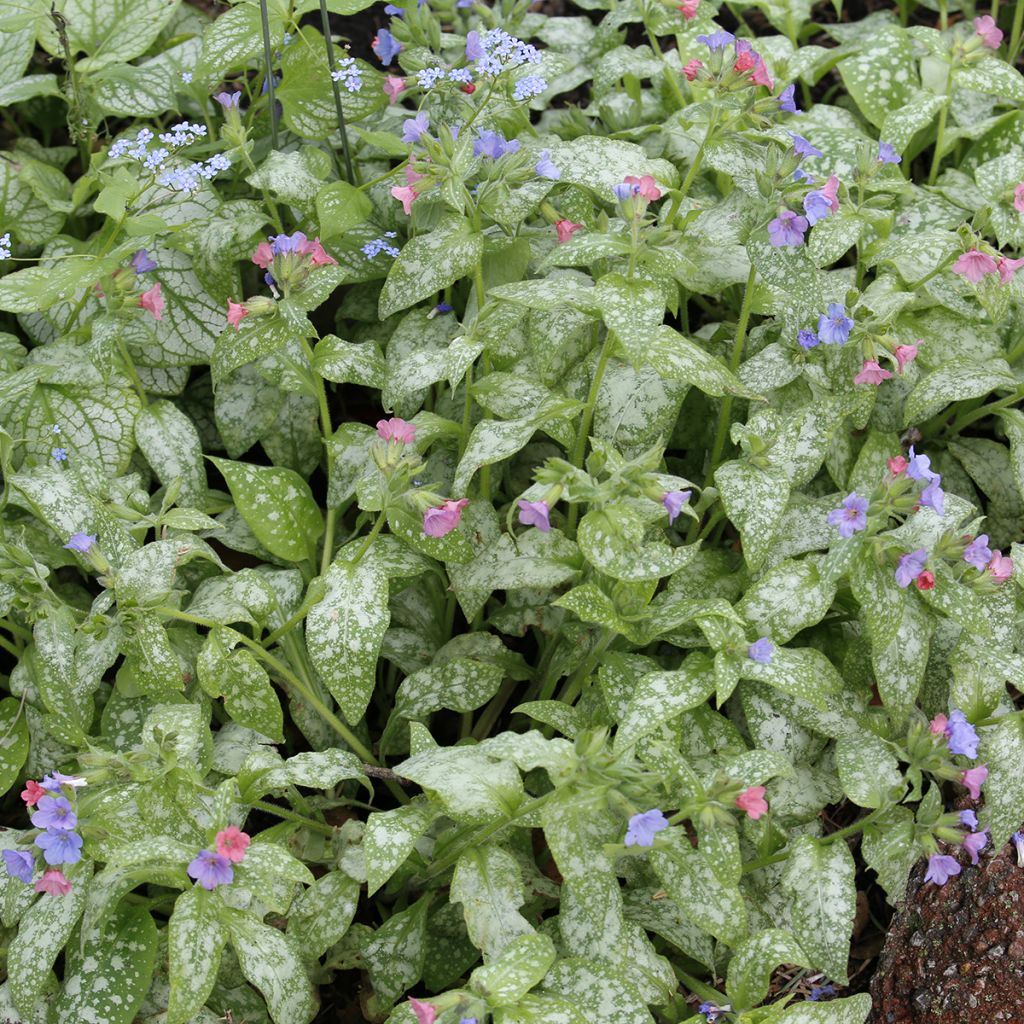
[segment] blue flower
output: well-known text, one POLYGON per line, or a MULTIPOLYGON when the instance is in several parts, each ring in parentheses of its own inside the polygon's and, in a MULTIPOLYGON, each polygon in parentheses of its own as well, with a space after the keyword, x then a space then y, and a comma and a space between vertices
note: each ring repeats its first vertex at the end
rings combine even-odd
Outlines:
POLYGON ((918 455, 912 445, 909 450, 910 461, 906 472, 908 477, 915 480, 928 480, 939 479, 939 476, 930 469, 930 458, 926 455, 922 454, 918 455))
POLYGON ((778 98, 779 109, 784 112, 795 114, 800 114, 804 112, 795 105, 795 84, 789 84, 780 94, 778 98))
POLYGON ((967 809, 959 812, 959 818, 960 824, 973 830, 977 828, 978 820, 975 811, 971 809, 967 809))
POLYGON ((940 486, 939 477, 936 475, 926 486, 922 491, 920 497, 920 505, 930 507, 940 516, 944 516, 944 492, 940 486))
POLYGON ((447 76, 449 81, 462 84, 468 84, 472 82, 472 71, 468 68, 454 68, 449 71, 447 76))
POLYGON ((828 984, 823 986, 812 986, 811 992, 809 998, 810 1001, 817 1001, 826 995, 834 995, 836 990, 833 984, 828 984))
POLYGON ((988 535, 983 534, 977 536, 968 544, 963 553, 963 560, 973 566, 980 571, 984 571, 992 557, 992 552, 988 545, 988 535))
POLYGON ((26 851, 4 849, 2 852, 8 874, 27 884, 31 883, 35 865, 34 857, 26 851))
POLYGON ((40 798, 30 820, 37 828, 64 830, 73 829, 77 824, 77 816, 71 804, 65 796, 45 796, 40 798))
POLYGON ((806 139, 794 133, 790 133, 793 143, 794 152, 801 157, 822 157, 823 153, 814 146, 806 139))
POLYGON ((825 314, 820 314, 817 332, 821 340, 826 344, 844 345, 847 341, 854 323, 853 319, 847 316, 845 306, 839 303, 830 303, 825 314))
POLYGON ((928 557, 928 552, 924 549, 919 549, 911 553, 906 553, 900 556, 895 575, 898 586, 905 589, 924 572, 928 557))
POLYGON ((43 852, 45 862, 50 865, 54 865, 75 863, 81 860, 82 838, 75 832, 62 829, 50 828, 36 837, 35 843, 43 852))
POLYGON ((842 500, 842 507, 832 511, 827 515, 827 520, 830 525, 836 526, 841 537, 848 540, 856 532, 866 529, 867 525, 867 512, 869 505, 869 499, 858 496, 855 491, 842 500))
MULTIPOLYGON (((951 753, 963 755, 973 759, 977 757, 977 750, 980 739, 974 727, 967 720, 963 712, 955 708, 950 714, 947 725, 948 741, 948 747, 951 753)), ((972 826, 976 825, 976 820, 972 826)))
POLYGON ((814 331, 807 329, 803 329, 798 332, 797 339, 798 343, 804 350, 808 350, 817 346, 820 344, 820 339, 814 331))
POLYGON ((145 248, 141 248, 132 255, 130 262, 137 275, 140 275, 158 268, 158 264, 150 258, 148 252, 145 248))
POLYGON ((480 35, 476 30, 468 32, 465 49, 465 54, 467 59, 473 61, 480 60, 484 55, 484 51, 480 35))
POLYGON ((62 547, 83 554, 87 554, 92 546, 97 540, 97 535, 89 535, 83 532, 78 532, 71 536, 68 542, 62 547))
POLYGON ((701 35, 697 37, 697 41, 706 45, 712 53, 723 49, 735 41, 735 35, 726 31, 721 29, 710 35, 701 35))
POLYGON ((624 840, 625 846, 636 846, 649 847, 653 845, 654 835, 670 826, 669 822, 658 808, 634 815, 629 819, 627 831, 624 840))
POLYGON ((762 637, 748 647, 747 654, 750 659, 760 664, 766 665, 771 663, 772 658, 775 648, 774 644, 767 637, 762 637))
POLYGON ((514 87, 513 96, 513 100, 520 101, 542 94, 548 87, 548 82, 543 78, 536 75, 527 75, 518 81, 514 87))
POLYGON ((429 115, 424 111, 419 111, 414 118, 406 120, 403 124, 403 128, 402 141, 411 144, 417 142, 429 127, 429 115))
POLYGON ((821 191, 811 191, 804 197, 803 206, 808 221, 812 226, 819 221, 827 218, 832 212, 831 204, 826 196, 821 191))
POLYGON ((380 29, 378 33, 373 39, 371 48, 375 54, 385 66, 390 65, 403 47, 388 29, 380 29))
POLYGON ((895 149, 891 143, 880 141, 879 146, 879 151, 877 161, 883 164, 897 164, 901 163, 901 156, 895 152, 895 149))
POLYGON ((546 149, 541 151, 539 159, 535 166, 535 172, 540 176, 552 180, 558 180, 561 175, 559 168, 550 160, 550 151, 546 149))
POLYGON ((775 247, 787 246, 792 247, 801 246, 804 242, 804 237, 808 227, 807 219, 787 209, 780 212, 777 218, 769 222, 767 227, 771 244, 775 247))
POLYGON ((60 462, 66 461, 68 456, 68 449, 61 447, 54 447, 51 452, 52 457, 55 461, 60 462))
POLYGON ((518 140, 508 140, 499 132, 487 130, 481 130, 473 147, 474 156, 489 158, 497 160, 507 153, 514 153, 521 147, 518 140))
POLYGON ((814 183, 814 178, 800 167, 799 167, 794 170, 792 178, 796 182, 810 184, 814 183))
POLYGON ((419 72, 417 80, 421 88, 428 90, 432 88, 440 81, 444 80, 447 72, 445 68, 436 66, 427 68, 419 72))

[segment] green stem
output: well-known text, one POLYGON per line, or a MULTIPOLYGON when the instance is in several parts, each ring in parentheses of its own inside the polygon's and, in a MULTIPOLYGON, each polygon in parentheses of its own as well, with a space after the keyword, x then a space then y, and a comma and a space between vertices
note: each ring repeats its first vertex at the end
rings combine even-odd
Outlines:
POLYGON ((1024 339, 1014 347, 1006 357, 1007 362, 1011 364, 1011 365, 1024 354, 1024 339))
POLYGON ((572 704, 579 695, 584 681, 591 673, 604 653, 617 636, 616 632, 603 627, 601 635, 594 648, 581 666, 571 675, 563 689, 556 699, 567 704, 572 704))
MULTIPOLYGON (((756 268, 752 263, 743 297, 739 319, 729 365, 730 371, 735 375, 741 362, 749 319, 756 275, 756 268)), ((723 398, 719 414, 715 438, 710 459, 706 484, 711 480, 722 455, 729 428, 733 395, 727 393, 723 398)))
POLYGON ((716 123, 716 119, 714 114, 709 122, 704 137, 699 146, 697 152, 684 180, 672 202, 668 215, 665 222, 669 225, 673 224, 683 201, 686 197, 693 182, 702 165, 705 153, 705 148, 710 139, 716 123))
POLYGON ((326 0, 320 0, 320 7, 322 28, 327 54, 329 68, 332 75, 332 82, 333 94, 340 134, 347 179, 349 183, 355 183, 354 170, 352 164, 343 108, 341 98, 339 83, 334 79, 333 74, 336 70, 336 65, 331 37, 326 0))
POLYGON ((1021 41, 1022 29, 1024 26, 1024 0, 1016 0, 1008 53, 1008 59, 1012 65, 1015 61, 1021 41))
MULTIPOLYGON (((583 468, 588 440, 593 420, 597 400, 606 370, 613 343, 612 331, 607 331, 602 345, 575 441, 572 457, 572 465, 579 469, 583 468)), ((567 523, 567 529, 570 537, 574 537, 579 508, 576 502, 570 506, 567 523)), ((595 322, 593 329, 595 343, 599 332, 599 323, 595 322)))
MULTIPOLYGON (((267 209, 278 233, 284 234, 284 225, 276 204, 265 187, 261 187, 260 191, 267 209)), ((252 173, 256 173, 256 167, 247 150, 243 147, 238 147, 242 155, 245 162, 252 173)))
POLYGON ((666 79, 679 109, 683 109, 687 104, 686 99, 682 92, 675 69, 666 64, 663 52, 656 35, 652 29, 645 25, 647 37, 653 51, 663 66, 666 79))
POLYGON ((338 515, 338 510, 334 508, 328 508, 326 516, 326 520, 320 569, 320 575, 324 575, 327 572, 333 557, 333 551, 334 537, 338 515))
POLYGON ((20 648, 0 635, 0 648, 6 651, 19 660, 23 652, 20 648))
POLYGON ((357 565, 373 543, 374 539, 378 536, 386 520, 386 514, 382 511, 378 515, 370 532, 366 537, 361 547, 349 565, 353 566, 357 565))
POLYGON ((119 331, 116 334, 116 343, 127 373, 133 384, 139 396, 143 408, 148 408, 148 398, 144 387, 138 375, 133 361, 127 349, 123 333, 119 331))
POLYGON ((325 440, 332 436, 333 431, 324 380, 314 368, 314 354, 307 338, 301 337, 300 341, 304 354, 309 363, 311 372, 316 382, 317 396, 321 421, 321 427, 325 440))
POLYGON ((267 90, 267 98, 270 112, 272 148, 276 151, 279 147, 277 106, 275 96, 275 88, 273 62, 270 40, 269 22, 267 0, 260 0, 260 9, 267 90))
POLYGON ((478 741, 488 737, 495 723, 516 689, 517 683, 513 680, 507 679, 502 685, 498 693, 492 698, 477 721, 471 732, 472 737, 478 741))
POLYGON ((965 413, 956 419, 950 427, 944 432, 951 436, 958 433, 967 426, 999 410, 1015 404, 1024 398, 1024 386, 1020 386, 1010 395, 1003 398, 986 404, 965 413))
POLYGON ((249 802, 249 806, 289 821, 298 823, 311 830, 327 836, 333 836, 335 831, 330 825, 308 818, 272 804, 259 800, 249 802))
POLYGON ((9 619, 0 620, 0 626, 6 629, 15 637, 20 639, 25 642, 30 642, 33 638, 32 632, 9 619))
POLYGON ((948 27, 948 13, 947 0, 939 0, 940 30, 945 31, 948 27))
POLYGON ((934 185, 941 165, 944 137, 948 114, 949 104, 949 95, 952 83, 953 69, 951 65, 948 70, 942 96, 943 104, 940 111, 935 146, 927 184, 934 185))

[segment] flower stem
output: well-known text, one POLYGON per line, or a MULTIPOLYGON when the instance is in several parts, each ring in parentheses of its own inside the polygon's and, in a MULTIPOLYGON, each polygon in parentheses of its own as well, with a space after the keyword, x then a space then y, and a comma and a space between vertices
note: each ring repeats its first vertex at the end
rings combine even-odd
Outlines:
POLYGON ((379 534, 386 520, 385 512, 381 511, 378 515, 370 532, 366 537, 358 552, 349 564, 354 567, 359 563, 372 544, 374 540, 379 534))
POLYGON ((260 7, 267 89, 267 95, 270 114, 272 147, 275 151, 279 148, 278 127, 278 120, 275 95, 275 89, 272 54, 270 40, 269 20, 267 4, 267 0, 260 0, 260 7))
POLYGON ((273 804, 261 800, 249 801, 249 806, 292 822, 298 823, 311 830, 326 836, 333 836, 335 831, 330 825, 302 816, 273 804))
MULTIPOLYGON (((583 468, 587 443, 593 420, 597 400, 606 370, 612 346, 613 337, 612 332, 608 331, 602 345, 575 441, 572 457, 572 465, 579 469, 583 468)), ((567 523, 567 531, 570 537, 574 537, 579 507, 575 502, 570 506, 567 523)), ((593 330, 596 343, 600 328, 596 321, 593 330)))
POLYGON ((951 65, 948 70, 942 96, 943 104, 940 112, 932 163, 927 183, 932 186, 936 181, 941 163, 945 130, 946 126, 950 101, 949 96, 952 84, 953 70, 951 65))
MULTIPOLYGON (((741 362, 750 314, 756 274, 756 268, 752 263, 743 297, 739 319, 729 365, 730 371, 735 375, 741 362)), ((732 405, 732 394, 726 394, 723 398, 719 414, 715 438, 710 459, 706 487, 718 466, 723 452, 728 432, 732 405)))
POLYGON ((647 37, 654 53, 662 64, 667 82, 679 109, 683 109, 687 104, 676 76, 675 69, 666 64, 664 54, 660 46, 657 36, 651 28, 645 25, 647 37))
POLYGON ((1024 397, 1024 386, 1020 386, 1009 395, 966 412, 957 418, 944 432, 951 436, 958 433, 967 426, 983 418, 1008 406, 1016 404, 1024 397))
POLYGON ((1016 0, 1008 53, 1007 58, 1011 65, 1015 62, 1016 57, 1021 40, 1022 30, 1024 27, 1024 0, 1016 0))
POLYGON ((322 29, 326 48, 328 64, 332 78, 333 95, 338 123, 345 166, 346 178, 349 183, 355 183, 354 169, 352 164, 344 114, 342 104, 339 84, 333 76, 336 69, 336 65, 331 37, 326 0, 320 0, 320 6, 322 29))
POLYGON ((672 224, 702 165, 705 153, 705 148, 710 139, 715 126, 716 120, 714 114, 707 126, 704 137, 699 146, 697 152, 684 180, 672 202, 666 221, 668 225, 672 224))

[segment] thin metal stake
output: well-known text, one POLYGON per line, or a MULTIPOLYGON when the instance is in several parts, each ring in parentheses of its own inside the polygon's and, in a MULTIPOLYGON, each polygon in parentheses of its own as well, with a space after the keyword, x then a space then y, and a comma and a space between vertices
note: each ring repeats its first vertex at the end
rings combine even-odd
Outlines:
POLYGON ((320 0, 320 7, 323 33, 327 54, 328 65, 332 76, 332 85, 335 105, 340 133, 347 180, 350 184, 354 182, 354 173, 351 159, 339 84, 332 74, 336 71, 336 65, 331 37, 326 0, 320 0))
POLYGON ((266 72, 267 90, 271 121, 271 137, 274 150, 279 149, 278 134, 278 116, 276 100, 272 52, 271 48, 267 0, 260 0, 260 4, 266 72))

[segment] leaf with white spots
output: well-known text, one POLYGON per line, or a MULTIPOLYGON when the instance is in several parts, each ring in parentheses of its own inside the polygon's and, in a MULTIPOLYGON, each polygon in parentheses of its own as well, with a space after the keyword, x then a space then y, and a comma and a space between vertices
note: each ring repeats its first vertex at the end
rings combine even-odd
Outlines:
POLYGON ((609 505, 604 508, 589 511, 581 521, 578 534, 578 542, 584 555, 593 566, 614 579, 633 582, 655 580, 671 575, 683 568, 693 559, 699 549, 699 544, 673 547, 666 542, 646 542, 647 528, 641 516, 631 507, 624 505, 609 505))
POLYGON ((351 752, 336 748, 328 750, 302 752, 284 761, 272 752, 266 752, 261 756, 259 766, 249 773, 244 764, 238 774, 239 786, 245 798, 254 800, 273 790, 296 786, 325 791, 348 779, 364 780, 362 761, 351 752))
POLYGON ((844 792, 857 805, 868 808, 876 808, 889 801, 894 792, 904 790, 903 775, 898 766, 897 759, 888 743, 870 732, 841 736, 836 743, 835 755, 837 768, 844 792))
POLYGON ((655 178, 661 188, 674 187, 678 180, 678 170, 671 161, 650 158, 644 148, 633 143, 596 135, 589 135, 550 145, 551 159, 561 170, 560 183, 578 185, 590 190, 603 202, 612 202, 612 188, 628 175, 640 176, 649 175, 655 178))
POLYGON ((381 646, 390 621, 388 602, 389 585, 385 570, 374 557, 371 549, 359 562, 334 561, 323 578, 326 594, 310 611, 306 619, 306 642, 312 664, 350 722, 355 723, 360 720, 372 696, 381 646))
POLYGON ((993 727, 982 732, 982 745, 979 756, 988 765, 989 775, 984 787, 985 805, 981 815, 982 824, 990 829, 994 847, 998 849, 1024 821, 1024 787, 1020 784, 1024 775, 1024 722, 1017 716, 1008 716, 993 727))
POLYGON ((479 231, 473 231, 466 218, 449 215, 427 234, 420 235, 407 242, 392 264, 380 295, 379 315, 383 319, 453 284, 460 279, 472 273, 483 253, 483 238, 479 231))
POLYGON ((824 843, 804 835, 793 845, 782 884, 789 894, 789 906, 793 930, 813 966, 845 985, 857 896, 854 860, 845 842, 824 843))
POLYGON ((384 388, 387 367, 378 345, 372 341, 356 344, 345 341, 332 334, 327 334, 319 341, 314 352, 313 367, 324 379, 338 383, 355 383, 365 387, 384 388))
POLYGON ((511 939, 497 954, 490 957, 485 965, 477 968, 470 977, 469 988, 483 997, 492 1005, 504 1005, 516 1002, 543 980, 557 957, 554 944, 547 935, 530 932, 511 939))
MULTIPOLYGON (((241 4, 230 9, 214 20, 204 33, 202 48, 196 71, 196 78, 204 80, 206 85, 212 87, 223 80, 225 72, 246 67, 251 59, 262 53, 262 37, 260 9, 254 4, 241 4)), ((282 12, 273 3, 268 5, 271 46, 279 47, 283 44, 284 20, 282 12)))
POLYGON ((955 77, 957 86, 987 95, 997 96, 1018 103, 1024 102, 1024 76, 1006 61, 993 57, 968 66, 958 67, 955 77))
POLYGON ((821 578, 814 559, 796 560, 787 559, 770 569, 748 588, 742 600, 737 606, 737 611, 751 623, 759 635, 773 637, 780 643, 786 643, 802 630, 811 627, 821 621, 830 609, 836 593, 836 582, 821 578))
POLYGON ((467 850, 457 862, 451 883, 450 896, 452 902, 461 903, 471 941, 483 952, 486 959, 497 957, 518 937, 533 935, 534 929, 518 910, 525 901, 522 873, 517 860, 504 849, 492 845, 467 850))
POLYGON ((218 898, 197 884, 177 897, 167 928, 170 984, 167 1012, 167 1024, 187 1024, 207 1001, 215 983, 223 949, 227 941, 227 935, 218 918, 216 904, 218 898))
POLYGON ((875 871, 880 885, 884 888, 890 905, 895 906, 903 899, 911 869, 920 857, 922 852, 915 839, 914 813, 906 807, 895 806, 889 808, 881 817, 870 823, 864 828, 861 851, 866 864, 875 871))
POLYGON ((308 483, 292 470, 285 468, 253 465, 210 456, 211 460, 226 479, 237 509, 260 543, 272 554, 287 561, 315 560, 317 543, 324 529, 321 513, 312 496, 308 483))
POLYGON ((778 469, 766 469, 751 463, 737 460, 724 463, 715 471, 715 482, 721 493, 726 513, 741 533, 744 557, 749 567, 755 569, 763 565, 770 552, 784 512, 789 501, 790 485, 785 473, 778 469))
POLYGON ((772 1024, 864 1024, 872 1008, 871 996, 866 993, 861 993, 844 999, 834 1000, 822 1003, 807 1001, 797 1003, 787 1008, 777 1017, 772 1017, 772 1024))
POLYGON ((807 956, 796 939, 790 932, 775 927, 754 933, 737 945, 728 967, 727 991, 734 1009, 741 1010, 759 1005, 768 994, 772 972, 780 965, 787 964, 806 966, 807 956))
POLYGON ((687 381, 708 395, 719 396, 730 394, 751 398, 758 396, 752 391, 716 357, 710 354, 697 343, 681 334, 670 326, 662 325, 653 332, 646 347, 646 361, 665 379, 687 381))
POLYGON ((343 938, 351 923, 359 903, 361 884, 341 870, 335 870, 323 875, 300 894, 291 907, 288 922, 288 932, 310 957, 319 957, 343 938))
POLYGON ((372 896, 398 869, 413 851, 417 843, 440 813, 435 806, 420 798, 388 811, 371 813, 368 817, 362 845, 366 856, 368 895, 372 896))
POLYGON ((591 1024, 653 1024, 654 1019, 647 1008, 645 999, 623 971, 609 963, 578 957, 559 960, 544 979, 544 989, 586 1007, 591 1024))
POLYGON ((831 694, 843 692, 844 686, 842 678, 827 656, 813 648, 795 648, 775 647, 769 663, 763 664, 748 657, 740 658, 740 678, 754 679, 807 702, 823 710, 826 708, 826 697, 831 694))
POLYGON ((838 68, 848 92, 867 119, 877 128, 881 128, 890 113, 903 107, 912 100, 917 90, 916 76, 912 72, 914 62, 911 38, 905 29, 895 26, 886 26, 872 35, 850 55, 839 61, 838 68))
MULTIPOLYGON (((409 908, 391 916, 363 942, 362 952, 376 998, 387 1007, 393 1003, 419 980, 423 969, 429 896, 424 896, 409 908)), ((290 1024, 280 1020, 277 1024, 290 1024)))
POLYGON ((221 924, 227 927, 242 973, 262 994, 275 1024, 310 1024, 318 1009, 310 981, 301 960, 299 948, 294 941, 277 929, 266 925, 250 914, 225 908, 220 911, 221 924))
POLYGON ((8 697, 0 701, 0 794, 6 793, 15 782, 28 755, 30 739, 27 722, 22 712, 21 701, 13 697, 8 697))
POLYGON ((206 502, 206 480, 200 438, 193 422, 172 403, 160 400, 139 411, 135 423, 135 436, 141 450, 165 487, 176 479, 180 480, 178 504, 203 509, 206 502))
POLYGON ((280 703, 266 671, 249 650, 242 648, 229 653, 217 629, 210 631, 196 661, 199 683, 212 698, 223 697, 225 709, 233 721, 252 729, 277 742, 283 742, 283 717, 280 703))
POLYGON ((993 360, 986 365, 964 360, 944 364, 922 378, 907 398, 904 408, 904 425, 920 424, 952 402, 984 396, 992 391, 1013 389, 1019 383, 1004 360, 993 360))

